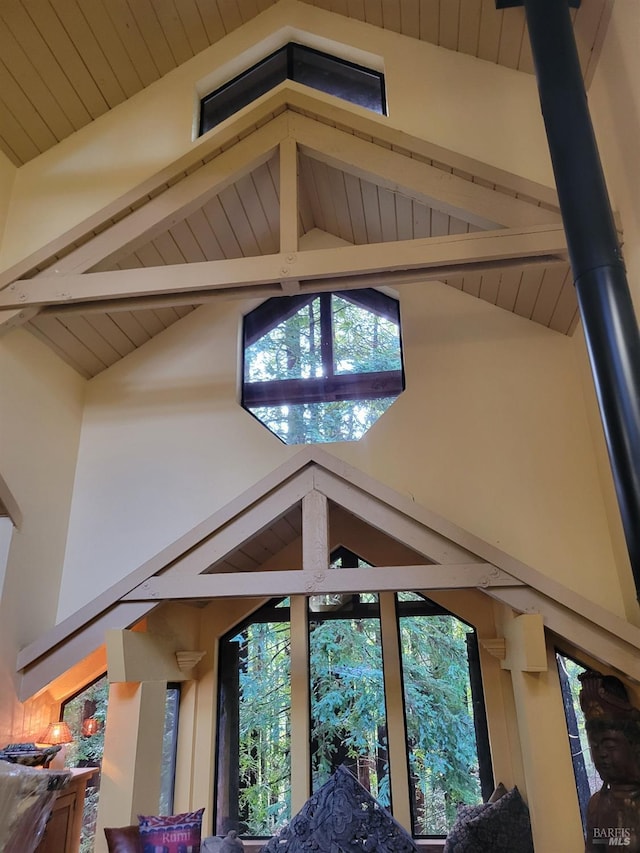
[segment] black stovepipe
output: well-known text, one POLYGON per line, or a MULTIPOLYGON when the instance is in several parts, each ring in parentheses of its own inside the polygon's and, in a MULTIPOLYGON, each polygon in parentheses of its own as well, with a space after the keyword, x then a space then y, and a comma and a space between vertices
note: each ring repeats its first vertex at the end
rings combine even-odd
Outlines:
POLYGON ((540 99, 582 322, 637 595, 640 600, 640 335, 587 101, 567 0, 522 0, 525 9, 540 99))

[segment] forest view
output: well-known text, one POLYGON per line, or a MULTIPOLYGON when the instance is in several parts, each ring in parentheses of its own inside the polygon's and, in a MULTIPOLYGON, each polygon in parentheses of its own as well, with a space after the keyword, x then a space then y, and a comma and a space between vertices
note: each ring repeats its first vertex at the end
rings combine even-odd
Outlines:
MULTIPOLYGON (((451 615, 419 615, 423 597, 401 592, 398 603, 401 656, 414 835, 446 835, 455 819, 457 805, 479 803, 481 797, 466 642, 470 627, 451 615)), ((364 786, 385 806, 391 806, 388 764, 386 702, 380 624, 377 595, 357 596, 353 613, 323 615, 310 612, 309 651, 313 790, 321 786, 340 764, 346 764, 364 786)), ((282 620, 253 621, 228 640, 237 647, 232 657, 239 662, 238 742, 240 780, 237 809, 240 830, 248 836, 270 836, 290 818, 291 635, 287 608, 282 609, 282 620)))
POLYGON ((400 393, 402 364, 397 303, 385 296, 394 310, 385 312, 387 306, 373 310, 338 294, 322 294, 304 301, 297 311, 288 312, 283 306, 283 319, 255 340, 245 345, 244 377, 245 405, 259 420, 287 444, 359 440, 400 393))
MULTIPOLYGON (((103 758, 109 693, 109 683, 106 674, 63 703, 62 717, 68 724, 74 740, 66 746, 65 763, 66 767, 97 767, 97 772, 88 780, 84 805, 79 853, 93 853, 94 849, 100 790, 101 767, 103 758)), ((168 685, 166 695, 161 770, 161 782, 159 814, 168 814, 172 813, 175 757, 180 690, 178 685, 168 685)))

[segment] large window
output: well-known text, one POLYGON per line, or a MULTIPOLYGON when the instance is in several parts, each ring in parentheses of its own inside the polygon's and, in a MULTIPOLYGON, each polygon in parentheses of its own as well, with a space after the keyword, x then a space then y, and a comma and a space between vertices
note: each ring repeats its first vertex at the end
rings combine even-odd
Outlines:
POLYGON ((220 641, 218 741, 216 775, 215 832, 224 834, 233 827, 246 836, 270 836, 291 817, 291 720, 294 715, 310 715, 312 790, 317 790, 341 764, 346 764, 378 801, 393 810, 390 779, 393 773, 409 775, 413 835, 444 837, 454 822, 458 803, 477 804, 493 787, 477 655, 470 653, 475 641, 474 629, 422 596, 412 593, 356 594, 308 598, 308 668, 310 708, 292 707, 291 661, 307 643, 291 627, 289 601, 268 604, 220 641), (406 757, 403 767, 390 767, 387 710, 404 717, 406 757), (382 612, 392 615, 401 642, 385 645, 382 612), (385 682, 389 667, 403 675, 385 682))
MULTIPOLYGON (((79 853, 93 853, 100 791, 100 775, 104 749, 105 728, 108 707, 109 685, 106 673, 83 688, 64 702, 61 709, 61 717, 69 726, 73 739, 65 748, 65 765, 69 767, 95 767, 99 770, 88 782, 85 800, 79 853)), ((167 687, 165 709, 159 814, 172 814, 180 688, 178 684, 170 683, 167 687)))
POLYGON ((404 388, 398 301, 373 289, 351 291, 272 298, 245 316, 243 329, 244 353, 242 405, 285 443, 292 444, 358 440, 390 406, 404 388))
POLYGON ((309 639, 312 753, 312 791, 321 787, 341 764, 345 764, 381 804, 390 806, 386 712, 380 619, 378 595, 340 596, 338 603, 319 606, 311 600, 309 619, 309 639))
POLYGON ((382 73, 299 44, 290 43, 259 62, 201 100, 200 135, 205 133, 239 110, 287 79, 292 80, 343 99, 381 114, 386 112, 384 78, 382 73))
POLYGON ((225 834, 231 829, 237 829, 250 836, 269 836, 290 817, 290 621, 288 601, 276 606, 263 607, 250 621, 232 632, 221 641, 219 665, 219 702, 217 771, 216 833, 225 834))
POLYGON ((455 820, 458 803, 478 803, 482 801, 482 793, 493 787, 490 769, 487 765, 482 768, 488 784, 482 785, 478 740, 485 740, 481 697, 475 696, 471 681, 474 659, 475 632, 465 623, 428 602, 422 596, 412 593, 398 593, 398 607, 406 729, 409 760, 413 833, 418 836, 446 834, 455 820), (477 715, 474 711, 474 697, 479 706, 477 715))
POLYGON ((80 853, 91 853, 94 849, 94 842, 100 790, 100 770, 103 758, 105 729, 108 701, 109 684, 105 674, 68 699, 62 706, 61 717, 69 726, 73 739, 66 747, 65 764, 70 767, 98 767, 98 772, 88 781, 84 807, 80 847, 80 853))
POLYGON ((163 735, 163 743, 161 767, 159 814, 164 815, 173 815, 173 805, 176 761, 180 695, 180 683, 169 683, 167 687, 165 707, 165 717, 163 735))

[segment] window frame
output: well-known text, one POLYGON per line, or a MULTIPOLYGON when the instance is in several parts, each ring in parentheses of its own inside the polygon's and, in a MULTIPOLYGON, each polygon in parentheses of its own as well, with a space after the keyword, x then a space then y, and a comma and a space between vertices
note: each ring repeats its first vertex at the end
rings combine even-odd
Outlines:
POLYGON ((329 402, 370 401, 399 396, 406 388, 399 300, 371 288, 358 290, 330 291, 285 297, 271 297, 243 317, 242 348, 242 377, 240 402, 243 408, 262 422, 252 409, 261 407, 295 405, 329 402), (301 377, 250 381, 246 379, 247 349, 278 326, 294 317, 301 309, 312 304, 317 299, 320 303, 320 347, 323 375, 319 377, 301 377), (333 297, 344 300, 362 310, 379 316, 397 326, 400 369, 396 370, 342 373, 335 370, 333 323, 333 297))
POLYGON ((198 136, 203 135, 243 108, 281 83, 289 79, 371 110, 382 115, 387 115, 387 106, 384 73, 348 60, 296 42, 290 42, 255 63, 215 90, 200 99, 199 127, 198 136), (352 76, 351 89, 359 89, 354 83, 361 82, 360 93, 364 95, 369 92, 369 101, 376 100, 376 108, 369 106, 354 98, 345 96, 343 86, 341 95, 335 91, 336 85, 315 85, 303 71, 313 70, 313 61, 323 61, 333 72, 333 78, 352 76))
POLYGON ((570 751, 575 783, 583 830, 586 831, 587 809, 589 800, 594 792, 591 788, 587 768, 587 764, 593 765, 590 749, 580 738, 576 702, 569 680, 563 665, 563 661, 569 661, 586 672, 592 668, 574 655, 556 646, 554 650, 567 730, 568 745, 570 751), (577 741, 581 748, 575 752, 571 741, 577 741), (588 750, 588 761, 585 760, 585 754, 588 750))
POLYGON ((173 811, 175 792, 175 779, 177 762, 181 691, 182 686, 180 682, 167 682, 166 687, 165 712, 165 722, 163 732, 163 760, 161 770, 161 799, 166 794, 167 804, 166 814, 171 815, 173 811), (166 720, 170 690, 175 694, 175 713, 170 731, 167 731, 166 720), (164 737, 171 734, 171 749, 166 764, 164 760, 164 737), (167 783, 166 792, 163 788, 163 781, 167 783))
MULTIPOLYGON (((450 616, 470 627, 467 643, 469 676, 482 798, 486 800, 495 788, 483 688, 476 629, 464 619, 423 595, 423 601, 399 601, 397 593, 394 594, 396 628, 400 636, 400 617, 413 615, 430 616, 450 616)), ((278 603, 284 601, 284 597, 273 599, 225 633, 219 640, 219 658, 221 671, 225 666, 224 643, 245 629, 248 624, 283 621, 291 625, 291 607, 277 607, 278 603)), ((310 613, 307 600, 307 623, 328 620, 380 617, 380 603, 373 605, 359 601, 357 592, 354 596, 353 608, 346 613, 335 609, 310 613)), ((220 731, 218 727, 216 737, 213 816, 215 828, 222 818, 218 813, 218 789, 227 783, 221 778, 220 731)), ((223 675, 219 670, 217 688, 217 712, 218 726, 224 714, 221 683, 223 675)), ((398 662, 401 687, 400 703, 404 709, 404 688, 402 684, 402 658, 400 649, 398 662)), ((345 548, 339 548, 344 565, 350 565, 351 557, 358 557, 345 548)), ((407 744, 406 767, 391 769, 392 776, 404 772, 409 773, 409 753, 407 744)), ((414 835, 413 838, 440 839, 444 835, 414 835)), ((385 684, 385 704, 394 687, 385 684)), ((412 813, 412 825, 415 825, 414 805, 411 797, 410 806, 412 813)), ((382 638, 382 655, 389 653, 382 638)), ((268 837, 245 835, 246 839, 268 837)), ((312 763, 307 770, 310 780, 312 763)), ((336 555, 337 551, 332 553, 332 563, 336 555)), ((307 643, 307 658, 309 658, 309 648, 307 643)), ((311 706, 306 710, 311 715, 311 706)), ((226 678, 234 676, 227 673, 226 678)))

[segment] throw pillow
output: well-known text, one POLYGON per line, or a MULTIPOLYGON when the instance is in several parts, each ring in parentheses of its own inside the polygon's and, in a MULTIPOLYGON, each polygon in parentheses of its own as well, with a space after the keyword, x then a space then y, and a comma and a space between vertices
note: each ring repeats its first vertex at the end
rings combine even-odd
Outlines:
POLYGON ((456 821, 446 839, 443 853, 482 853, 469 833, 468 826, 470 820, 480 814, 488 807, 488 803, 484 803, 472 806, 462 805, 458 807, 456 821))
POLYGON ((487 802, 490 803, 494 803, 496 802, 507 793, 507 789, 501 781, 494 790, 487 802))
POLYGON ((534 853, 533 841, 528 808, 516 786, 493 804, 489 805, 478 815, 469 820, 467 826, 470 837, 477 847, 472 849, 490 850, 494 853, 534 853))
POLYGON ((142 853, 139 829, 138 825, 115 828, 104 828, 109 853, 142 853))
POLYGON ((170 816, 149 816, 139 815, 139 830, 143 853, 156 853, 156 847, 164 853, 200 853, 202 816, 205 808, 196 811, 170 816))

